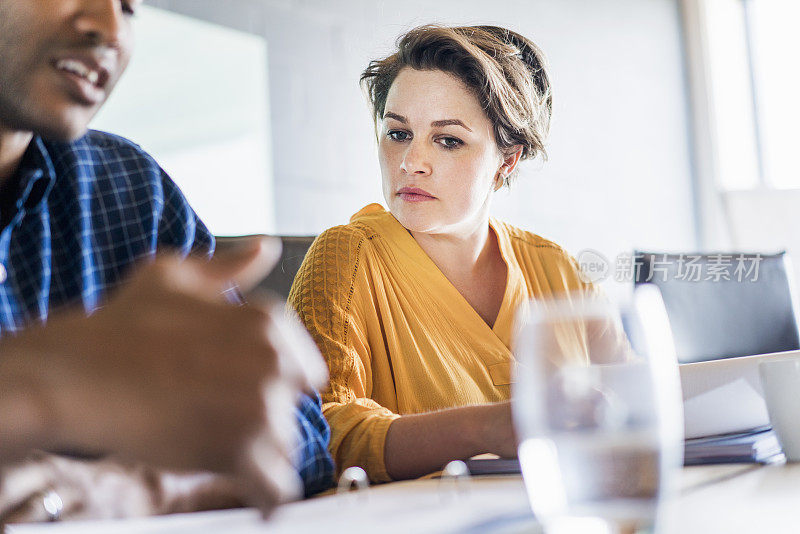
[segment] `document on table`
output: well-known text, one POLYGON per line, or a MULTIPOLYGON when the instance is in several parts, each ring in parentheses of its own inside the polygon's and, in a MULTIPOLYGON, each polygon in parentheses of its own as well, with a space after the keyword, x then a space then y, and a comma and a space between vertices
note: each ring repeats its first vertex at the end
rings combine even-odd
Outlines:
POLYGON ((730 358, 685 364, 679 366, 683 394, 685 435, 686 439, 745 431, 770 424, 761 386, 758 368, 760 363, 766 360, 795 353, 795 352, 780 353, 730 358))
POLYGON ((746 379, 738 379, 714 389, 684 400, 685 426, 685 435, 687 439, 698 437, 748 430, 769 424, 769 418, 762 395, 746 379))

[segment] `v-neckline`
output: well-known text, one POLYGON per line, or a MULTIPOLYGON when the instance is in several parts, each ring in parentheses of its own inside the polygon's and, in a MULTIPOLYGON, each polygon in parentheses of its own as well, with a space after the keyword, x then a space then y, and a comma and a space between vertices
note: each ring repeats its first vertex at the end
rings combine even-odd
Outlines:
POLYGON ((458 307, 465 309, 469 327, 491 333, 493 338, 497 339, 506 349, 510 349, 510 338, 514 311, 511 301, 514 293, 518 291, 519 277, 516 266, 516 262, 510 261, 510 257, 513 253, 507 236, 504 232, 498 231, 496 221, 490 217, 489 221, 490 229, 495 234, 502 259, 506 266, 506 281, 500 308, 493 325, 489 325, 459 291, 427 254, 407 229, 400 224, 391 212, 384 211, 390 217, 393 228, 392 233, 397 243, 410 258, 412 262, 429 280, 433 284, 438 283, 447 293, 441 297, 448 304, 458 303, 458 307))

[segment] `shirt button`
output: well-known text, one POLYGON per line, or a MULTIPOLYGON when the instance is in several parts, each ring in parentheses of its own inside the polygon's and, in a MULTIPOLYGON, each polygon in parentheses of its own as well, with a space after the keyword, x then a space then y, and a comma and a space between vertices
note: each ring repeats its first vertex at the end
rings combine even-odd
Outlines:
POLYGON ((0 263, 0 284, 4 283, 6 281, 7 277, 7 271, 4 265, 0 263))

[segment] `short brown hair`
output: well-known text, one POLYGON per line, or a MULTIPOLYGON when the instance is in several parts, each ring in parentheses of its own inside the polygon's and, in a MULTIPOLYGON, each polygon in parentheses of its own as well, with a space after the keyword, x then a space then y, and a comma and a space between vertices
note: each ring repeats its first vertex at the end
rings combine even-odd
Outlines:
POLYGON ((473 91, 493 124, 496 143, 503 152, 516 145, 522 145, 522 158, 547 157, 544 144, 549 131, 552 109, 552 95, 550 82, 543 53, 532 41, 513 31, 495 26, 450 27, 435 25, 426 25, 415 28, 400 36, 397 42, 397 51, 384 59, 371 61, 359 79, 369 96, 376 124, 382 119, 389 90, 399 72, 406 67, 421 70, 440 70, 454 75, 473 91))

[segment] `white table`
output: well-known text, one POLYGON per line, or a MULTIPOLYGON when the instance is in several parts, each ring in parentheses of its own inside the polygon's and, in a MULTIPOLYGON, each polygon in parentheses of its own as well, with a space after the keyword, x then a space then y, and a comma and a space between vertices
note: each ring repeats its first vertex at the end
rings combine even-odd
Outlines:
MULTIPOLYGON (((14 526, 7 530, 13 534, 134 533, 163 534, 178 532, 241 534, 258 533, 312 533, 316 534, 399 533, 482 532, 505 517, 519 518, 530 512, 521 476, 476 476, 461 490, 438 480, 418 480, 381 485, 356 493, 325 496, 283 506, 265 523, 254 510, 235 510, 178 515, 134 520, 14 526)), ((707 466, 686 468, 682 471, 681 493, 665 507, 664 532, 670 534, 719 533, 753 533, 800 532, 800 465, 779 465, 766 466, 746 465, 707 466)))
POLYGON ((745 465, 737 466, 699 467, 684 469, 683 489, 680 496, 666 507, 666 533, 750 533, 763 534, 800 532, 800 464, 776 464, 764 466, 745 465))

